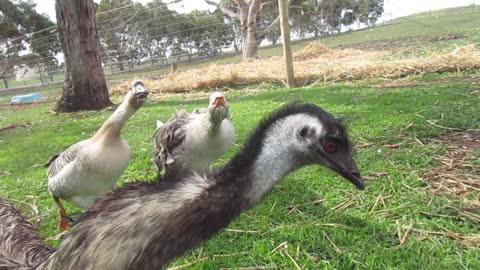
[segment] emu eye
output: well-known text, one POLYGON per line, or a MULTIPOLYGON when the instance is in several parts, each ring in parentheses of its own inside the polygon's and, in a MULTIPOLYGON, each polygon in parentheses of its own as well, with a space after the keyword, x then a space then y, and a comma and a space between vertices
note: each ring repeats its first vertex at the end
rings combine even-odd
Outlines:
POLYGON ((299 136, 303 138, 307 136, 308 132, 308 126, 307 128, 306 126, 302 128, 299 133, 299 136))
POLYGON ((337 149, 337 145, 335 143, 331 142, 326 142, 323 146, 324 151, 331 154, 335 152, 336 152, 337 149))

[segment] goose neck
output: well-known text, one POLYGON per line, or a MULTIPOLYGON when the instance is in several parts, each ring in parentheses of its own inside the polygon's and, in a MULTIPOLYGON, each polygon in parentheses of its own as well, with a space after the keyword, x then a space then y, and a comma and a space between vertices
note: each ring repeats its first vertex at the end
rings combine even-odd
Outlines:
POLYGON ((129 105, 128 100, 125 99, 117 108, 113 113, 104 123, 94 136, 95 138, 116 137, 120 137, 122 128, 130 117, 137 111, 129 105))

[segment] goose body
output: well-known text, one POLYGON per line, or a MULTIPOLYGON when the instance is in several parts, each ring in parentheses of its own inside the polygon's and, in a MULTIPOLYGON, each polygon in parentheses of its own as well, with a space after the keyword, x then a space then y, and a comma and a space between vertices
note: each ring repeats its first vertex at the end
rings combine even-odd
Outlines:
POLYGON ((170 119, 165 123, 157 122, 157 129, 154 134, 154 162, 159 172, 165 168, 170 171, 175 167, 181 167, 199 171, 207 169, 210 164, 217 159, 230 148, 234 140, 235 130, 229 119, 228 106, 225 98, 222 93, 216 92, 210 96, 209 108, 205 109, 196 110, 190 114, 184 110, 178 111, 175 116, 170 119))
POLYGON ((59 198, 72 202, 84 209, 88 208, 95 200, 100 195, 112 189, 129 164, 130 154, 130 149, 127 143, 122 139, 111 142, 105 142, 95 138, 91 138, 74 144, 61 153, 49 167, 48 174, 49 179, 48 188, 51 193, 59 198))
POLYGON ((85 209, 93 203, 97 197, 112 189, 129 164, 130 154, 129 146, 121 136, 121 130, 126 122, 143 104, 147 96, 148 92, 141 82, 137 81, 132 84, 132 90, 127 93, 122 103, 91 138, 75 143, 59 154, 52 157, 47 164, 48 188, 53 197, 61 215, 60 227, 64 229, 67 225, 66 214, 60 199, 70 201, 85 209))
MULTIPOLYGON (((174 257, 180 256, 190 249, 207 240, 227 225, 243 211, 252 207, 280 180, 290 172, 306 165, 321 164, 337 172, 362 190, 364 185, 356 165, 351 155, 351 150, 345 131, 340 123, 329 114, 313 104, 291 104, 282 108, 260 123, 242 150, 231 159, 225 166, 202 174, 191 170, 179 169, 162 177, 167 181, 144 182, 131 182, 99 198, 82 216, 76 225, 66 235, 55 252, 48 251, 50 255, 39 265, 37 269, 160 269, 174 257)), ((0 242, 6 237, 16 233, 11 231, 9 235, 0 234, 0 242)), ((0 219, 0 228, 4 221, 0 219)))

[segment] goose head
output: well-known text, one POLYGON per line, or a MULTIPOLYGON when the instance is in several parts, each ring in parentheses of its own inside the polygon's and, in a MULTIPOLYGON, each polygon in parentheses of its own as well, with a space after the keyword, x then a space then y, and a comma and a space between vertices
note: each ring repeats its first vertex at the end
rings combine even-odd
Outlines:
POLYGON ((226 99, 223 93, 219 92, 215 92, 210 95, 208 110, 211 117, 211 120, 216 123, 219 123, 226 118, 227 118, 229 113, 228 106, 226 99))
POLYGON ((128 92, 126 98, 127 99, 130 106, 135 109, 139 109, 143 104, 147 98, 149 93, 149 92, 141 81, 136 81, 132 83, 131 87, 131 91, 128 92))
MULTIPOLYGON (((280 164, 278 170, 293 170, 299 167, 307 165, 320 165, 328 168, 334 171, 352 183, 359 189, 364 189, 364 182, 360 175, 357 165, 352 156, 352 148, 345 128, 341 122, 330 114, 314 104, 290 104, 268 118, 263 124, 266 129, 265 139, 262 146, 254 146, 254 148, 265 148, 261 151, 260 158, 268 161, 259 163, 260 172, 267 173, 268 168, 273 162, 267 160, 273 158, 275 162, 280 164)), ((260 127, 257 134, 253 134, 253 138, 262 136, 260 127)))

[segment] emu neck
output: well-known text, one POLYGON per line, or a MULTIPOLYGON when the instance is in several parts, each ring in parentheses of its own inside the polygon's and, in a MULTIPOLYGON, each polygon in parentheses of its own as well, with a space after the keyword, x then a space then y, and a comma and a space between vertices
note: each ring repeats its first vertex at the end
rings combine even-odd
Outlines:
POLYGON ((279 133, 273 132, 263 140, 263 147, 254 161, 252 165, 249 180, 248 178, 249 184, 247 185, 243 195, 249 205, 253 206, 267 193, 271 190, 276 183, 296 168, 298 167, 296 160, 289 151, 289 144, 284 133, 279 133))
POLYGON ((137 111, 130 107, 126 98, 113 113, 104 123, 99 130, 95 133, 94 138, 102 140, 108 138, 120 137, 122 128, 130 117, 137 111))

